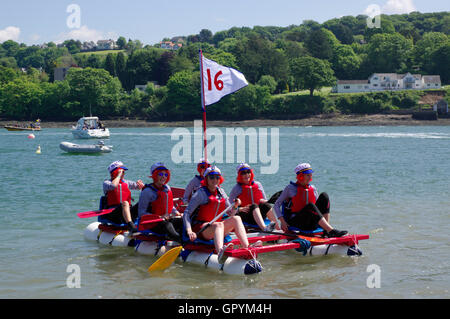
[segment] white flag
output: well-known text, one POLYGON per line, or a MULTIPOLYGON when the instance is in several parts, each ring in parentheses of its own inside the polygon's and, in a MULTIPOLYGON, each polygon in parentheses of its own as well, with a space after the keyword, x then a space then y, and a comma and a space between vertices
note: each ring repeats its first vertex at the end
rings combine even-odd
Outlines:
POLYGON ((205 58, 201 55, 202 63, 201 68, 204 99, 204 106, 209 105, 217 102, 224 96, 234 92, 248 85, 248 83, 242 73, 232 68, 221 65, 211 60, 205 58))

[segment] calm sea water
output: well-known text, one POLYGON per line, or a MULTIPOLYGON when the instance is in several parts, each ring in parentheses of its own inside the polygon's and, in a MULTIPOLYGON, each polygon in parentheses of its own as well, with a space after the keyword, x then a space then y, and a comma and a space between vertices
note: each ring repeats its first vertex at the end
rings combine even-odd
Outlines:
MULTIPOLYGON (((269 196, 294 179, 293 169, 300 162, 310 162, 315 170, 313 184, 330 195, 332 203, 331 223, 340 229, 345 229, 353 233, 369 234, 371 238, 359 244, 365 255, 358 258, 337 256, 303 257, 291 251, 259 255, 265 271, 257 276, 233 276, 203 269, 196 265, 176 263, 162 274, 152 277, 145 271, 157 258, 136 254, 132 249, 104 246, 84 239, 83 230, 92 220, 77 218, 76 213, 97 208, 103 180, 108 177, 107 167, 113 160, 122 160, 128 168, 127 178, 135 180, 140 178, 147 182, 151 163, 162 160, 172 169, 171 186, 184 187, 195 173, 195 164, 175 164, 170 153, 177 142, 170 139, 174 128, 111 129, 111 138, 105 142, 114 146, 113 153, 98 155, 69 155, 58 148, 61 141, 74 141, 69 129, 46 129, 35 133, 36 139, 27 139, 28 132, 0 131, 1 187, 3 208, 0 217, 2 236, 0 243, 0 298, 448 298, 450 278, 449 256, 450 182, 450 127, 419 127, 399 126, 395 127, 297 127, 279 128, 279 168, 276 174, 263 175, 259 173, 260 164, 253 165, 269 196), (67 288, 68 264, 78 264, 81 270, 81 288, 67 288), (380 288, 368 288, 367 281, 373 265, 380 267, 380 288), (34 153, 39 144, 43 154, 34 153)), ((224 188, 229 192, 235 181, 235 164, 218 164, 225 176, 224 188)), ((140 194, 133 190, 133 197, 137 200, 140 194)))

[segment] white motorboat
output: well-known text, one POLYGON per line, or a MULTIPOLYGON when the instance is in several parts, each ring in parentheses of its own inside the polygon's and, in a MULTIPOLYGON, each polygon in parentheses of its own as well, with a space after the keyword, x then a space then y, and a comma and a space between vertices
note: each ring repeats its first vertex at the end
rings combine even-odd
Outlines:
POLYGON ((98 117, 81 117, 78 121, 76 126, 72 126, 72 133, 75 138, 83 139, 94 138, 109 138, 110 134, 109 129, 104 127, 100 122, 98 117))
POLYGON ((105 145, 103 141, 99 141, 99 143, 97 144, 77 144, 69 142, 61 142, 59 146, 63 150, 70 153, 107 153, 112 152, 112 147, 114 146, 109 145, 105 145))

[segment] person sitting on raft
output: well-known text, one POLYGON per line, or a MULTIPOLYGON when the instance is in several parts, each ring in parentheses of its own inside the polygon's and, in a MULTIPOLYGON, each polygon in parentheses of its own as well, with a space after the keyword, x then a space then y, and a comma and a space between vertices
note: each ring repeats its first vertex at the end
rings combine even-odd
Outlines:
POLYGON ((296 183, 291 182, 282 192, 274 205, 274 209, 283 231, 287 233, 289 225, 305 231, 317 229, 317 225, 324 229, 325 234, 329 237, 339 237, 344 236, 348 232, 335 229, 329 224, 330 203, 328 195, 324 192, 319 195, 316 188, 311 184, 313 171, 309 163, 301 163, 294 170, 297 177, 296 183), (283 215, 281 207, 284 203, 287 204, 283 215))
POLYGON ((185 189, 184 195, 183 198, 183 203, 187 205, 192 196, 194 192, 198 190, 201 186, 202 179, 203 181, 204 179, 204 173, 207 168, 211 166, 209 162, 206 160, 202 158, 203 159, 200 159, 197 165, 197 170, 199 174, 200 175, 195 175, 193 179, 189 182, 185 189))
MULTIPOLYGON (((190 201, 183 215, 184 226, 189 239, 194 242, 197 238, 197 232, 204 226, 231 205, 225 192, 220 186, 224 180, 220 170, 215 166, 211 166, 205 170, 205 178, 202 182, 202 187, 195 192, 190 201)), ((221 217, 202 232, 198 237, 203 240, 209 240, 214 239, 215 250, 218 255, 218 260, 220 264, 224 263, 227 257, 224 253, 230 244, 224 246, 224 238, 229 232, 234 232, 240 241, 242 247, 247 248, 249 244, 244 226, 240 217, 235 215, 241 200, 236 199, 234 206, 228 213, 228 218, 224 220, 221 217)))
POLYGON ((271 231, 275 228, 280 229, 276 220, 276 218, 272 210, 272 206, 268 202, 262 184, 259 182, 254 180, 254 173, 252 168, 246 163, 242 163, 237 166, 237 183, 231 190, 229 199, 232 203, 235 198, 239 198, 241 202, 241 205, 238 210, 243 222, 250 224, 257 224, 262 231, 271 231), (266 226, 264 220, 267 216, 272 223, 266 226))
POLYGON ((154 233, 166 234, 171 239, 181 243, 182 239, 180 232, 182 231, 183 223, 181 218, 175 218, 181 216, 181 215, 174 206, 172 192, 168 183, 170 180, 170 171, 162 162, 157 162, 151 166, 151 178, 153 179, 153 183, 145 185, 139 197, 138 210, 138 216, 141 217, 147 214, 153 214, 157 215, 164 220, 151 229, 154 233))
POLYGON ((117 208, 105 217, 110 221, 119 224, 126 223, 131 233, 136 233, 137 229, 134 223, 137 217, 137 210, 135 206, 131 207, 131 190, 143 189, 144 183, 140 180, 135 182, 124 179, 125 170, 128 170, 121 161, 115 161, 109 165, 108 170, 110 173, 110 179, 103 182, 103 190, 106 196, 107 208, 115 207, 117 208))

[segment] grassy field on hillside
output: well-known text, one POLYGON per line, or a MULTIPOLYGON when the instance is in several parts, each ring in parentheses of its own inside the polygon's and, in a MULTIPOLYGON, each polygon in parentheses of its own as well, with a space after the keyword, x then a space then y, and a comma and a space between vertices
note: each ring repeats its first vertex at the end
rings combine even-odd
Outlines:
POLYGON ((120 52, 125 52, 125 50, 104 50, 102 51, 96 51, 82 52, 75 54, 78 55, 92 55, 90 54, 99 55, 106 55, 110 53, 114 54, 118 54, 120 52))
MULTIPOLYGON (((309 90, 302 90, 293 92, 278 94, 274 94, 273 97, 291 96, 300 95, 308 95, 310 94, 309 90)), ((331 93, 331 91, 332 87, 324 87, 319 90, 314 90, 313 94, 316 95, 327 95, 331 93)))
MULTIPOLYGON (((387 91, 381 91, 367 92, 345 93, 331 93, 331 91, 332 87, 323 87, 322 89, 314 91, 314 96, 320 96, 318 95, 327 96, 343 96, 347 95, 351 96, 354 95, 358 95, 366 93, 392 92, 405 92, 403 91, 420 92, 427 93, 427 91, 433 91, 437 89, 413 90, 409 90, 387 91)), ((300 90, 300 91, 278 94, 274 94, 273 97, 293 96, 300 95, 309 95, 309 90, 300 90)), ((444 90, 448 91, 450 89, 450 85, 444 85, 438 90, 444 90)))

